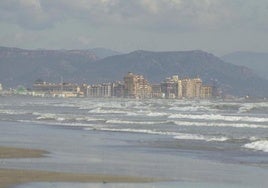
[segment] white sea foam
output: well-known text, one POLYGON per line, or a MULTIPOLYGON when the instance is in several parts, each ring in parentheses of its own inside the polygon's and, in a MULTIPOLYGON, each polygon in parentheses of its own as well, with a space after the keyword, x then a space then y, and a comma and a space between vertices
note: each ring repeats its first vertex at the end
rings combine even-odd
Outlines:
POLYGON ((26 120, 19 120, 19 122, 28 123, 34 123, 38 124, 51 125, 61 126, 76 127, 91 127, 92 130, 95 126, 96 125, 91 124, 78 123, 74 123, 60 122, 56 122, 42 121, 26 120))
POLYGON ((77 117, 73 119, 76 121, 86 121, 90 122, 95 121, 105 121, 105 119, 90 117, 77 117))
POLYGON ((155 112, 148 112, 150 113, 146 114, 147 116, 152 117, 166 116, 169 115, 167 113, 155 112))
POLYGON ((106 114, 127 114, 127 112, 122 110, 115 110, 113 109, 107 110, 100 108, 96 108, 89 111, 89 113, 106 114))
POLYGON ((175 107, 170 107, 169 110, 179 111, 183 112, 187 112, 191 111, 189 112, 205 111, 215 111, 215 109, 211 109, 207 107, 203 106, 181 106, 183 107, 177 106, 173 106, 175 107))
POLYGON ((121 120, 117 119, 113 119, 111 120, 107 120, 106 123, 109 124, 134 124, 147 125, 162 124, 167 122, 165 121, 160 122, 154 121, 133 121, 121 120))
POLYGON ((0 114, 16 115, 21 115, 30 113, 27 111, 13 110, 8 110, 0 109, 0 114))
POLYGON ((245 104, 238 109, 238 113, 244 113, 248 112, 254 108, 257 107, 253 104, 245 104))
POLYGON ((244 145, 245 148, 256 150, 267 152, 268 152, 268 140, 258 140, 260 141, 255 141, 244 145))
MULTIPOLYGON (((42 114, 40 112, 40 114, 37 118, 36 116, 36 120, 42 120, 44 121, 49 120, 53 120, 61 122, 66 120, 70 120, 72 118, 70 117, 65 115, 59 114, 46 113, 42 114)), ((34 114, 39 114, 37 113, 36 113, 34 114)))
POLYGON ((36 118, 38 120, 56 120, 58 118, 56 114, 46 113, 44 114, 39 114, 41 115, 36 118))
POLYGON ((243 116, 232 116, 226 115, 226 116, 218 114, 205 114, 201 115, 191 114, 173 114, 168 117, 168 118, 173 119, 192 119, 209 120, 215 120, 230 121, 234 121, 251 122, 268 122, 268 118, 255 117, 243 116))
POLYGON ((133 112, 127 112, 126 115, 129 116, 139 116, 142 115, 134 112, 133 112))
POLYGON ((208 136, 199 135, 187 134, 181 134, 176 136, 173 138, 178 139, 193 140, 199 140, 212 141, 216 141, 220 142, 227 141, 228 139, 227 137, 223 137, 222 135, 222 137, 208 136))
POLYGON ((245 113, 249 112, 254 109, 263 108, 268 108, 268 104, 267 102, 264 102, 260 103, 248 103, 244 104, 238 109, 238 113, 245 113))
MULTIPOLYGON (((140 133, 146 134, 163 135, 172 136, 175 138, 173 139, 190 140, 201 140, 210 142, 211 141, 216 141, 221 142, 226 141, 230 138, 224 137, 206 136, 200 135, 183 133, 173 132, 160 131, 144 129, 133 129, 125 128, 127 129, 109 128, 96 128, 96 130, 107 131, 117 132, 121 132, 140 133)), ((92 130, 90 129, 85 129, 88 130, 92 130)))
POLYGON ((174 124, 181 126, 192 126, 209 127, 227 127, 244 128, 268 128, 268 126, 264 125, 251 124, 241 123, 228 123, 212 122, 196 122, 180 121, 174 121, 174 124))

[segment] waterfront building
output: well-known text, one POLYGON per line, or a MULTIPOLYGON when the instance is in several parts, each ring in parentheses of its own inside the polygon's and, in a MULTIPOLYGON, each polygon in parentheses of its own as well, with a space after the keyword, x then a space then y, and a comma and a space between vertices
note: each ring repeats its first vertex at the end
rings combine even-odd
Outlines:
POLYGON ((161 84, 161 88, 163 95, 164 93, 165 98, 170 98, 168 99, 177 98, 182 98, 182 82, 179 78, 179 76, 175 75, 174 76, 167 78, 161 84))
POLYGON ((193 79, 194 85, 194 89, 193 94, 194 92, 194 98, 200 98, 201 97, 201 93, 202 81, 200 78, 195 78, 193 79))
POLYGON ((163 98, 164 97, 162 92, 161 89, 161 84, 154 84, 150 87, 152 87, 152 98, 163 98))
POLYGON ((189 99, 200 98, 201 94, 201 92, 202 80, 200 78, 188 79, 190 78, 186 78, 181 81, 182 83, 182 97, 185 98, 189 99))
POLYGON ((114 83, 112 83, 112 96, 115 97, 121 98, 124 97, 124 84, 122 82, 118 81, 114 83))
POLYGON ((33 86, 33 95, 39 95, 44 96, 46 95, 56 97, 76 97, 80 95, 80 88, 78 85, 69 83, 59 83, 61 84, 50 83, 38 81, 39 82, 35 82, 33 86))
POLYGON ((204 99, 208 99, 212 97, 212 87, 210 86, 202 86, 201 89, 201 97, 199 98, 204 99))
POLYGON ((151 96, 151 92, 152 90, 150 85, 148 81, 141 75, 136 75, 130 72, 124 77, 124 96, 130 98, 150 98, 151 96))
POLYGON ((150 85, 148 81, 141 75, 137 75, 130 72, 124 77, 124 82, 117 81, 113 83, 104 83, 92 85, 82 84, 84 85, 78 86, 77 84, 65 83, 56 84, 52 83, 48 83, 41 80, 36 81, 33 87, 33 95, 37 96, 47 96, 74 97, 78 97, 82 96, 87 97, 102 97, 106 98, 111 97, 121 97, 141 99, 146 98, 156 98, 179 99, 204 99, 211 98, 213 93, 213 87, 209 86, 204 86, 200 78, 188 78, 180 79, 178 75, 166 78, 161 84, 156 84, 150 85))
POLYGON ((0 93, 3 89, 2 84, 0 82, 0 93))
POLYGON ((101 83, 103 84, 92 85, 88 86, 87 91, 87 95, 85 96, 90 97, 103 97, 107 98, 108 97, 112 97, 112 84, 110 83, 101 83))

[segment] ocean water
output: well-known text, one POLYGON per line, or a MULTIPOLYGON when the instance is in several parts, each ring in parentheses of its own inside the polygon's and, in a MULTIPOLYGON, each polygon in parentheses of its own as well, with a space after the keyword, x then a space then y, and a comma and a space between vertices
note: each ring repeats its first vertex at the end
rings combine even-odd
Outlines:
MULTIPOLYGON (((106 99, 98 99, 76 98, 71 99, 18 97, 0 97, 0 136, 1 145, 15 146, 46 149, 51 152, 48 157, 40 159, 10 159, 2 160, 0 167, 49 170, 57 171, 114 174, 163 178, 168 179, 172 182, 140 185, 139 187, 196 187, 212 187, 216 185, 224 187, 268 187, 268 165, 268 101, 216 101, 152 100, 106 99)), ((81 184, 67 184, 71 187, 112 187, 121 185, 81 184)), ((55 183, 52 187, 69 187, 65 184, 55 183)), ((37 187, 51 187, 47 183, 40 183, 37 187)), ((36 187, 36 184, 28 184, 27 187, 36 187)))

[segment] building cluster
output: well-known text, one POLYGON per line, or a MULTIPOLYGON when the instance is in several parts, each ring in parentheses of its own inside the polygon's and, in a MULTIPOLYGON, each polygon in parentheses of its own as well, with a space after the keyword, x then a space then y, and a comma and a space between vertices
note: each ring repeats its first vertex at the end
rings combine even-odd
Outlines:
POLYGON ((66 83, 62 83, 56 84, 44 82, 40 80, 34 83, 32 95, 37 96, 42 96, 65 97, 102 97, 106 98, 113 97, 120 97, 141 99, 148 98, 156 98, 179 99, 206 99, 212 97, 212 87, 203 85, 201 78, 194 78, 192 79, 188 78, 180 79, 179 76, 174 76, 165 79, 162 83, 158 84, 151 84, 141 75, 137 75, 130 72, 125 76, 124 75, 123 81, 120 81, 112 83, 104 83, 100 84, 90 85, 85 84, 81 85, 66 83))
MULTIPOLYGON (((168 98, 176 98, 180 99, 185 98, 190 99, 201 98, 203 99, 212 97, 212 87, 203 85, 202 80, 199 78, 194 78, 192 79, 188 78, 180 79, 177 75, 169 78, 166 78, 160 85, 160 91, 163 95, 163 97, 168 98)), ((156 90, 159 92, 159 89, 156 90)), ((157 94, 152 94, 155 95, 157 94)))

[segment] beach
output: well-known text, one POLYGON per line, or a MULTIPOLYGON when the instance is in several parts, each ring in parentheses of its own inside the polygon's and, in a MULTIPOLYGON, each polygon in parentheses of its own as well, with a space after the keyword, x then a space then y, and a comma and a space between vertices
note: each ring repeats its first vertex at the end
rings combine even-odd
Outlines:
MULTIPOLYGON (((112 176, 96 174, 92 175, 88 174, 68 173, 53 172, 33 170, 9 169, 0 169, 0 187, 7 188, 11 187, 15 185, 28 183, 33 182, 75 182, 84 183, 88 182, 111 183, 146 183, 156 181, 156 179, 132 177, 116 176, 112 176)), ((0 159, 21 158, 35 158, 44 157, 48 152, 40 150, 5 147, 0 147, 0 159)))
POLYGON ((15 184, 17 188, 33 188, 38 187, 45 188, 52 187, 63 188, 76 187, 81 188, 94 187, 98 188, 129 187, 155 188, 176 187, 237 187, 268 187, 267 151, 265 153, 265 143, 267 114, 259 112, 256 108, 257 104, 253 104, 252 113, 243 114, 244 104, 236 103, 215 104, 211 102, 204 103, 163 101, 149 101, 107 100, 18 98, 7 99, 0 101, 2 109, 0 109, 0 145, 1 157, 0 161, 1 177, 1 186, 15 184), (228 108, 225 112, 217 108, 228 108), (249 142, 251 147, 246 147, 249 142), (204 120, 199 120, 200 116, 204 120))

